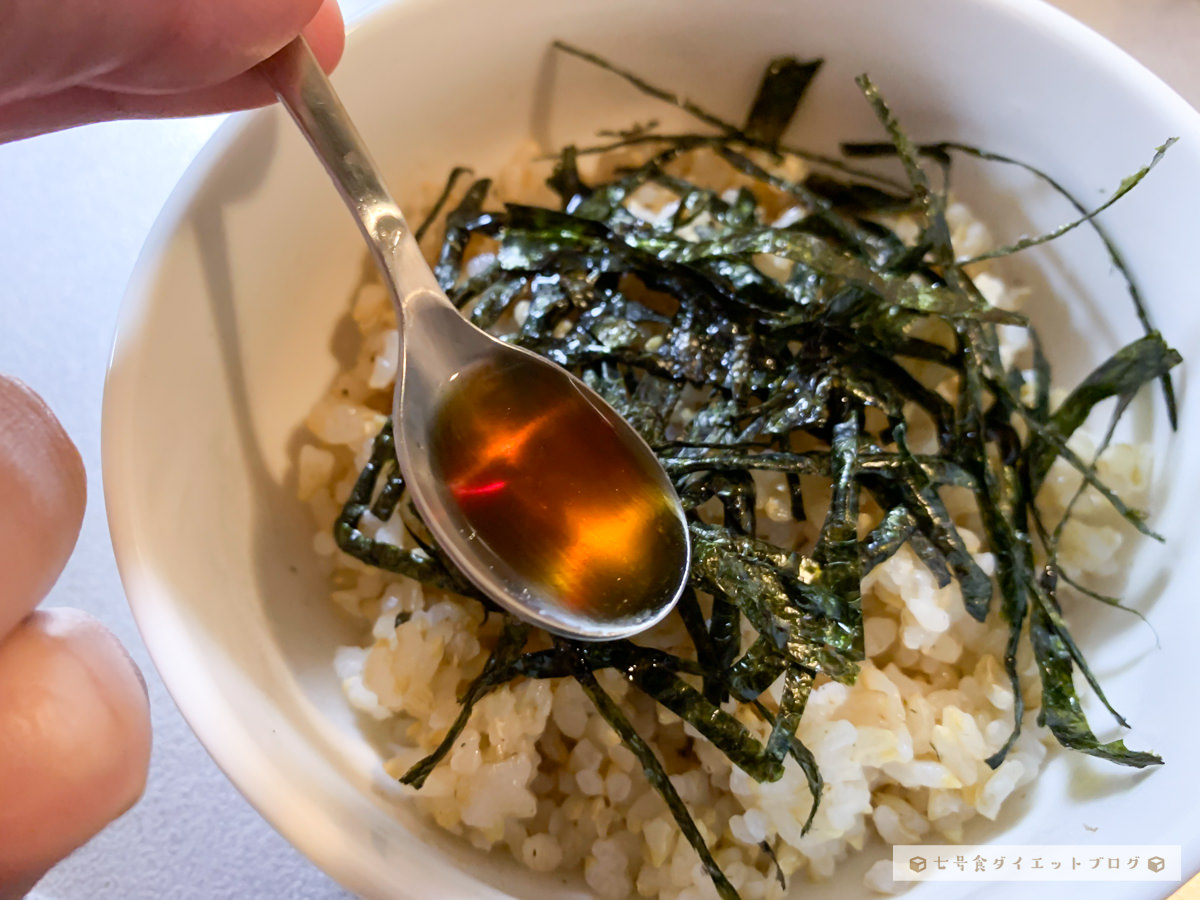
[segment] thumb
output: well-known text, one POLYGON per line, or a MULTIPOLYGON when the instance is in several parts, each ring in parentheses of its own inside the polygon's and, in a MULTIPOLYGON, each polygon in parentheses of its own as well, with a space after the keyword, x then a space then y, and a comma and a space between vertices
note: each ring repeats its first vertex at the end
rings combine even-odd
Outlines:
POLYGON ((87 615, 73 610, 41 610, 29 617, 0 644, 0 830, 0 900, 22 897, 46 871, 132 806, 144 789, 150 749, 148 702, 140 675, 116 639, 87 615))

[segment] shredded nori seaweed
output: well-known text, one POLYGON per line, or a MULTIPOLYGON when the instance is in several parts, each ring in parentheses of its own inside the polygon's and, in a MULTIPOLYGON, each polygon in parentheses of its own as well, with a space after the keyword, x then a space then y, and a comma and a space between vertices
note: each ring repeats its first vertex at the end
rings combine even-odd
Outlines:
MULTIPOLYGON (((890 139, 885 144, 848 146, 843 160, 786 147, 782 138, 821 62, 784 57, 769 63, 742 129, 585 51, 557 42, 556 48, 617 74, 640 90, 690 113, 717 133, 661 135, 653 122, 614 135, 606 146, 562 149, 549 182, 561 207, 485 209, 490 181, 476 180, 449 214, 435 274, 451 298, 480 327, 492 328, 522 300, 529 305, 523 322, 509 339, 568 367, 595 389, 653 445, 687 509, 694 557, 688 587, 675 610, 693 643, 693 655, 677 656, 627 640, 596 644, 553 638, 549 649, 527 650, 533 629, 505 613, 502 634, 440 746, 401 778, 418 788, 450 749, 482 696, 514 678, 574 678, 643 767, 725 900, 737 898, 657 756, 593 674, 610 668, 683 720, 757 781, 778 780, 789 757, 801 767, 812 794, 809 828, 822 797, 821 773, 795 732, 816 678, 853 682, 863 656, 862 577, 908 544, 942 587, 957 581, 968 613, 982 622, 993 612, 993 593, 1010 634, 1004 663, 1014 691, 1014 731, 988 764, 998 767, 1019 733, 1023 709, 1015 655, 1026 632, 1043 682, 1040 721, 1066 747, 1136 768, 1161 763, 1160 757, 1096 739, 1082 711, 1073 678, 1077 670, 1118 720, 1064 622, 1055 592, 1060 580, 1111 606, 1119 602, 1075 583, 1057 567, 1062 523, 1045 524, 1033 502, 1052 463, 1061 456, 1132 525, 1151 535, 1142 512, 1129 509, 1066 444, 1101 401, 1118 398, 1102 451, 1135 391, 1161 378, 1173 427, 1176 413, 1168 373, 1181 359, 1151 327, 1146 307, 1117 251, 1093 218, 1141 180, 1169 147, 1170 141, 1103 206, 1089 212, 1051 178, 1025 163, 957 143, 914 144, 866 75, 858 83, 890 139), (1024 317, 988 306, 964 266, 1032 247, 1086 222, 1094 227, 1126 280, 1146 334, 1097 367, 1054 411, 1049 402, 1049 367, 1036 334, 1024 317), (1075 204, 1081 217, 1042 237, 1027 238, 964 263, 954 253, 945 216, 951 151, 1028 168, 1075 204), (830 486, 830 506, 808 555, 757 537, 755 471, 784 473, 796 521, 807 519, 801 478, 819 478, 830 486), (712 152, 742 177, 790 197, 805 213, 788 225, 771 225, 752 189, 721 195, 670 173, 672 161, 701 150, 712 152), (996 572, 989 578, 968 551, 940 493, 950 485, 972 490, 996 572), (649 161, 605 183, 588 185, 578 170, 579 155, 633 144, 653 147, 649 161), (640 221, 624 205, 633 192, 650 182, 675 194, 679 205, 665 226, 640 221), (996 324, 1027 328, 1035 351, 1031 372, 1001 365, 996 324), (494 261, 468 279, 462 270, 467 244, 477 235, 497 242, 494 261), (948 401, 912 373, 913 364, 933 365, 957 377, 957 395, 948 401), (905 176, 901 181, 856 168, 846 158, 898 157, 905 176), (771 167, 782 155, 796 154, 814 165, 802 181, 789 181, 771 167), (920 416, 933 423, 936 451, 913 452, 908 438, 920 416), (885 222, 896 214, 914 215, 921 233, 907 244, 885 222), (784 279, 766 276, 755 260, 766 253, 791 269, 784 279), (862 504, 879 507, 875 526, 859 537, 862 504), (943 178, 935 188, 921 160, 934 160, 943 178), (758 636, 742 647, 743 618, 758 636), (887 423, 869 427, 868 410, 887 423)), ((367 537, 359 526, 364 513, 387 521, 404 493, 389 426, 383 429, 333 531, 340 549, 368 564, 476 598, 498 612, 442 555, 408 509, 420 550, 405 550, 367 537)), ((464 170, 455 168, 422 234, 447 202, 464 170)))

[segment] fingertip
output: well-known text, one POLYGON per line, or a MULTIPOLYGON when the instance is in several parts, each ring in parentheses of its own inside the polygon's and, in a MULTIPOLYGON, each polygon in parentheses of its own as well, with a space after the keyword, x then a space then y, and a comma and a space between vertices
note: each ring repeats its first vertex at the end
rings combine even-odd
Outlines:
POLYGON ((56 581, 72 552, 81 527, 86 503, 86 476, 79 452, 51 410, 37 394, 18 380, 0 375, 0 567, 0 639, 36 606, 56 581))
POLYGON ((144 685, 135 665, 113 635, 87 615, 73 610, 40 611, 28 617, 0 645, 0 784, 5 785, 5 801, 0 806, 0 897, 14 885, 27 885, 133 805, 144 789, 150 754, 149 707, 144 685))
POLYGON ((325 72, 330 72, 336 67, 342 56, 345 46, 345 28, 343 16, 337 0, 324 0, 314 17, 304 29, 303 33, 325 72))

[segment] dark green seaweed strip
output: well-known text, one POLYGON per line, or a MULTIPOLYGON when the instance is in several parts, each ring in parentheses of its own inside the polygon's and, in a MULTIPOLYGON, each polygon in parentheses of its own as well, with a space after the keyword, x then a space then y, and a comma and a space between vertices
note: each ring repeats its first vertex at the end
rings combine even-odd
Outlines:
MULTIPOLYGON (((1081 481, 1065 507, 1064 511, 1052 534, 1047 536, 1041 528, 1041 519, 1040 514, 1036 520, 1039 532, 1050 558, 1047 568, 1054 574, 1057 570, 1057 552, 1063 529, 1071 519, 1075 506, 1086 490, 1086 483, 1081 481)), ((1110 445, 1119 423, 1135 396, 1132 392, 1117 397, 1117 401, 1110 417, 1110 423, 1099 445, 1093 455, 1091 464, 1094 469, 1110 445)))
POLYGON ((802 486, 799 475, 793 472, 787 472, 785 478, 790 498, 790 511, 794 520, 799 523, 805 522, 807 518, 802 490, 802 486))
POLYGON ((1121 739, 1102 744, 1092 731, 1082 710, 1072 679, 1072 655, 1041 604, 1034 604, 1030 619, 1030 637, 1043 687, 1039 724, 1047 726, 1063 746, 1122 765, 1138 768, 1162 764, 1163 760, 1157 754, 1129 750, 1121 739))
POLYGON ((767 754, 769 758, 781 757, 791 752, 808 779, 812 800, 809 813, 802 827, 802 835, 811 827, 819 805, 822 788, 822 784, 814 759, 795 735, 813 686, 813 677, 810 673, 791 666, 785 675, 784 692, 768 741, 767 754))
POLYGON ((636 122, 627 128, 619 129, 601 129, 596 132, 597 136, 629 139, 654 134, 660 123, 657 119, 650 119, 643 122, 636 122))
POLYGON ((1159 163, 1167 151, 1179 139, 1171 138, 1157 148, 1154 156, 1149 164, 1123 179, 1116 191, 1101 205, 1073 220, 1043 235, 1022 238, 1014 243, 959 262, 958 266, 963 267, 987 260, 1010 255, 1055 239, 1090 221, 1114 204, 1140 183, 1145 176, 1159 163))
POLYGON ((705 620, 694 589, 688 584, 681 595, 675 610, 683 623, 694 646, 697 662, 704 672, 704 695, 711 702, 719 704, 725 701, 727 691, 724 678, 720 674, 728 667, 718 665, 717 653, 709 634, 708 625, 705 620))
MULTIPOLYGON (((1147 334, 1156 331, 1139 288, 1121 254, 1105 229, 1094 219, 1090 219, 1089 225, 1102 242, 1114 267, 1121 273, 1126 282, 1128 292, 1140 323, 1147 334)), ((1035 175, 1068 201, 1081 215, 1086 213, 1086 207, 1057 181, 1043 171, 1020 160, 961 144, 946 144, 951 149, 983 159, 1015 165, 1035 175)), ((1170 374, 1165 372, 1160 379, 1171 428, 1176 431, 1178 425, 1177 406, 1173 384, 1170 374)))
POLYGON ((800 721, 813 685, 812 673, 791 666, 786 673, 782 700, 768 739, 767 750, 768 757, 782 759, 787 753, 800 721))
POLYGON ((743 702, 751 702, 765 692, 788 668, 788 662, 771 641, 760 636, 746 651, 742 656, 726 669, 729 688, 734 697, 743 702))
POLYGON ((953 581, 954 575, 941 551, 918 528, 916 520, 906 507, 900 505, 891 508, 880 522, 861 543, 860 550, 862 570, 864 575, 896 554, 907 543, 933 576, 939 588, 945 588, 953 581))
POLYGON ((777 569, 786 574, 795 575, 799 574, 802 557, 795 551, 784 549, 768 542, 747 535, 725 526, 700 522, 693 522, 688 525, 693 538, 706 546, 712 544, 719 546, 722 550, 730 550, 750 561, 777 569))
POLYGON ((846 393, 868 406, 873 406, 886 413, 891 421, 898 422, 905 420, 906 403, 914 403, 926 410, 933 418, 940 445, 945 449, 953 439, 954 409, 941 395, 923 385, 900 366, 860 346, 853 358, 837 365, 836 371, 846 393))
MULTIPOLYGON (((941 191, 934 191, 919 160, 917 149, 869 77, 863 73, 855 80, 891 140, 911 185, 913 196, 923 213, 922 229, 911 255, 914 264, 928 257, 936 264, 951 293, 991 313, 978 316, 975 322, 956 323, 960 333, 978 332, 983 321, 999 323, 1000 319, 994 317, 998 310, 992 309, 962 270, 954 265, 955 260, 946 213, 949 184, 949 159, 942 161, 943 182, 941 191)), ((1017 317, 1012 324, 1028 324, 1017 317)))
MULTIPOLYGON (((683 658, 657 649, 637 645, 625 640, 592 643, 584 661, 593 671, 601 669, 615 669, 625 675, 634 668, 653 668, 667 672, 697 676, 704 674, 698 661, 683 658)), ((521 677, 540 679, 571 677, 572 664, 560 648, 525 653, 513 659, 497 677, 506 680, 521 677)))
POLYGON ((1154 332, 1125 346, 1099 365, 1067 396, 1059 407, 1048 419, 1062 438, 1069 437, 1087 418, 1094 406, 1110 397, 1132 394, 1139 388, 1181 362, 1179 354, 1165 343, 1158 333, 1154 332))
POLYGON ((444 241, 434 273, 441 288, 449 293, 453 289, 461 273, 463 253, 473 230, 472 223, 482 212, 483 203, 491 186, 491 179, 480 179, 473 183, 455 209, 446 217, 444 241))
POLYGON ((659 457, 669 475, 677 478, 691 473, 709 471, 740 471, 751 470, 783 472, 796 475, 828 475, 828 455, 824 453, 807 453, 801 454, 778 451, 766 451, 754 454, 734 453, 712 453, 708 455, 695 457, 659 457))
POLYGON ((790 55, 774 58, 767 66, 742 130, 748 139, 768 145, 777 145, 791 122, 808 88, 822 65, 823 60, 817 59, 802 62, 790 55))
MULTIPOLYGON (((508 228, 534 238, 536 253, 507 242, 500 256, 506 268, 534 269, 540 260, 548 260, 548 247, 555 253, 570 250, 577 253, 610 252, 614 265, 646 266, 695 265, 709 258, 746 254, 772 254, 813 267, 884 299, 888 306, 949 317, 969 317, 999 324, 1025 324, 1027 320, 1019 314, 993 308, 967 295, 940 287, 913 284, 909 279, 881 274, 853 256, 833 249, 827 241, 810 234, 766 227, 698 242, 637 231, 615 233, 600 223, 551 210, 510 204, 508 228), (646 255, 634 255, 637 249, 646 255)), ((745 303, 744 298, 720 293, 737 303, 745 303)))
MULTIPOLYGON (((1122 348, 1092 371, 1068 396, 1050 417, 1048 424, 1061 439, 1068 439, 1085 421, 1093 408, 1099 403, 1111 397, 1131 394, 1150 381, 1161 377, 1182 361, 1180 355, 1166 344, 1156 331, 1122 348)), ((1037 448, 1031 475, 1035 489, 1039 485, 1052 464, 1055 455, 1052 447, 1042 445, 1037 448)))
POLYGON ((912 457, 906 442, 906 426, 901 425, 894 429, 894 434, 901 456, 908 461, 910 476, 907 481, 898 482, 897 492, 918 523, 921 531, 929 541, 943 556, 960 584, 966 609, 980 623, 986 619, 993 592, 992 582, 978 565, 962 540, 933 483, 912 457))
POLYGON ((415 239, 419 244, 433 223, 441 213, 451 194, 457 182, 463 175, 470 174, 472 170, 468 167, 456 166, 449 175, 443 189, 427 215, 414 232, 415 239))
POLYGON ((913 211, 913 201, 910 196, 889 192, 875 186, 859 182, 847 182, 815 172, 806 176, 803 183, 807 189, 828 201, 835 208, 859 214, 895 214, 913 211))
MULTIPOLYGON (((808 817, 802 827, 802 836, 810 829, 817 813, 823 792, 824 782, 814 756, 798 737, 793 736, 789 752, 805 776, 813 801, 808 817)), ((755 700, 752 705, 758 714, 774 728, 776 718, 761 701, 755 700)))
POLYGON ((334 525, 333 532, 336 543, 342 551, 370 565, 412 578, 422 583, 448 590, 462 590, 462 583, 433 558, 417 551, 405 549, 369 538, 357 527, 362 515, 369 510, 378 475, 386 467, 394 466, 395 452, 390 419, 374 440, 371 455, 360 474, 342 511, 334 525))
MULTIPOLYGON (((867 536, 861 547, 862 567, 865 574, 895 555, 908 542, 917 529, 917 524, 911 513, 902 505, 897 505, 888 510, 881 521, 867 536)), ((951 577, 948 567, 945 571, 946 580, 951 577)))
POLYGON ((714 144, 714 151, 738 172, 790 195, 810 210, 809 216, 789 229, 773 229, 778 233, 786 234, 812 232, 831 238, 851 255, 860 258, 869 258, 872 234, 869 229, 859 224, 854 217, 845 216, 821 195, 809 189, 804 183, 792 181, 767 171, 743 153, 736 150, 727 142, 714 144), (801 227, 811 220, 812 225, 807 228, 801 227))
MULTIPOLYGON (((783 759, 787 756, 788 745, 786 737, 776 741, 773 734, 765 748, 739 720, 705 698, 703 694, 669 671, 655 667, 633 665, 623 674, 645 694, 689 724, 724 753, 731 762, 759 782, 774 782, 783 776, 783 759)), ((788 721, 792 726, 793 732, 796 723, 788 721)))
MULTIPOLYGON (((577 147, 578 155, 597 155, 628 147, 659 144, 691 150, 702 148, 714 148, 736 144, 752 147, 757 145, 745 136, 690 133, 667 133, 656 132, 625 135, 609 142, 577 147)), ((802 147, 782 144, 774 148, 763 148, 792 156, 829 168, 846 175, 869 182, 873 182, 888 190, 902 189, 902 185, 894 179, 884 174, 848 164, 845 159, 815 152, 802 147)))
POLYGON ((918 150, 900 125, 874 83, 867 74, 863 73, 856 77, 856 82, 890 138, 912 187, 915 200, 921 205, 927 205, 930 193, 930 187, 927 175, 921 167, 918 160, 918 150))
POLYGON ((1086 483, 1097 491, 1124 519, 1145 535, 1161 542, 1164 538, 1147 526, 1145 513, 1131 508, 1096 476, 1094 468, 1081 459, 1067 444, 1065 439, 1053 428, 1043 425, 1022 405, 1016 404, 1016 409, 1035 436, 1049 445, 1052 459, 1054 455, 1060 456, 1082 475, 1086 483))
MULTIPOLYGON (((969 450, 969 462, 979 486, 976 497, 988 542, 996 558, 996 581, 1001 597, 1000 613, 1010 630, 1003 661, 1013 695, 1013 726, 1007 741, 985 761, 994 769, 1001 764, 1021 734, 1024 710, 1017 656, 1029 607, 1029 576, 1033 563, 1032 545, 1027 534, 1027 524, 1033 495, 1021 470, 1027 470, 1027 460, 1001 457, 998 467, 992 463, 985 443, 991 417, 985 416, 982 406, 986 369, 999 370, 998 347, 994 333, 979 328, 963 327, 962 334, 965 350, 962 378, 964 382, 964 413, 960 419, 960 444, 969 450)), ((998 385, 996 419, 1010 419, 1017 399, 1008 393, 1006 383, 998 385)))
POLYGON ((860 472, 896 479, 905 479, 908 475, 908 466, 915 463, 932 483, 941 486, 955 486, 976 489, 975 477, 960 463, 942 456, 922 454, 859 451, 856 466, 860 472))
POLYGON ((712 674, 706 675, 704 684, 706 697, 713 702, 724 702, 727 686, 717 673, 728 672, 739 654, 741 643, 741 616, 738 606, 723 596, 713 595, 712 608, 708 633, 709 645, 712 651, 715 667, 712 674))
POLYGON ((376 479, 382 477, 384 482, 370 508, 370 513, 379 520, 385 522, 390 519, 405 490, 405 482, 403 476, 399 473, 398 466, 393 464, 387 468, 386 476, 382 473, 376 479))
POLYGON ((991 436, 994 424, 1000 422, 1009 430, 1014 408, 1021 403, 1008 388, 1008 381, 996 384, 996 404, 990 414, 982 415, 981 402, 985 381, 984 368, 1000 369, 995 334, 971 328, 965 336, 970 340, 962 374, 970 396, 977 399, 962 423, 961 441, 972 450, 971 462, 980 488, 976 497, 987 540, 996 560, 996 580, 1001 596, 1001 616, 1010 629, 1003 664, 1013 693, 1013 728, 1004 745, 986 761, 993 769, 1000 765, 1021 734, 1024 710, 1017 656, 1029 610, 1033 549, 1028 533, 1030 514, 1037 515, 1028 481, 1028 454, 1023 452, 1013 458, 1007 453, 998 453, 998 464, 992 464, 985 442, 985 434, 991 436))
POLYGON ((1155 637, 1156 647, 1161 648, 1161 643, 1157 631, 1147 617, 1139 610, 1125 604, 1117 598, 1096 591, 1080 583, 1059 569, 1056 573, 1056 577, 1078 592, 1091 599, 1132 614, 1138 618, 1150 628, 1155 637))
MULTIPOLYGON (((1069 202, 1081 216, 1087 216, 1088 208, 1057 180, 1037 167, 1018 159, 958 142, 938 142, 920 147, 920 153, 937 153, 945 155, 951 150, 983 160, 1016 166, 1032 174, 1069 202)), ((1119 271, 1124 279, 1137 316, 1147 335, 1155 331, 1145 302, 1128 266, 1118 248, 1098 221, 1091 217, 1087 222, 1104 246, 1114 267, 1119 271)), ((893 154, 896 149, 890 144, 844 144, 842 150, 851 157, 893 154)), ((1168 372, 1161 379, 1171 430, 1177 429, 1177 407, 1172 380, 1168 372)))
POLYGON ((922 533, 947 562, 960 586, 967 611, 978 621, 985 621, 993 592, 990 579, 979 567, 965 545, 935 488, 914 470, 913 477, 919 483, 905 482, 901 492, 904 503, 916 518, 922 533))
POLYGON ((489 330, 500 319, 517 297, 529 287, 530 279, 522 273, 506 277, 498 278, 477 294, 471 298, 474 302, 469 316, 471 323, 482 329, 489 330))
POLYGON ((1029 328, 1027 332, 1031 340, 1033 363, 1033 391, 1034 397, 1031 409, 1034 415, 1040 421, 1048 420, 1050 412, 1051 373, 1049 360, 1045 355, 1044 348, 1039 335, 1035 329, 1029 328))
POLYGON ((1030 592, 1039 608, 1053 629, 1057 639, 1066 650, 1095 694, 1119 725, 1128 729, 1129 723, 1111 704, 1077 644, 1074 640, 1061 614, 1057 598, 1046 590, 1046 582, 1030 584, 1030 592))
POLYGON ((547 183, 560 197, 563 211, 571 214, 592 192, 583 182, 578 170, 577 159, 578 153, 576 147, 569 145, 563 148, 554 170, 547 183))
POLYGON ((985 761, 993 770, 1000 765, 1020 736, 1024 711, 1024 702, 1018 670, 1018 652, 1029 607, 1027 580, 1023 575, 1032 567, 1032 552, 1027 538, 1016 530, 989 497, 981 505, 981 511, 997 561, 997 580, 1001 596, 1001 615, 1010 628, 1003 662, 1013 695, 1013 728, 1004 745, 985 761))
POLYGON ((779 864, 776 854, 768 841, 765 840, 760 842, 760 846, 767 855, 770 860, 775 872, 778 883, 783 890, 787 890, 787 884, 786 879, 779 864))
POLYGON ((856 481, 856 465, 859 436, 859 413, 853 410, 833 429, 831 452, 833 483, 829 510, 813 553, 813 560, 821 566, 820 581, 823 586, 840 597, 846 603, 849 615, 841 623, 853 636, 852 659, 864 660, 861 596, 862 567, 857 534, 859 507, 859 490, 856 481))
POLYGON ((476 703, 498 686, 508 680, 507 668, 523 649, 531 631, 531 626, 507 616, 504 628, 482 671, 472 682, 460 701, 461 707, 458 715, 440 744, 432 752, 409 769, 399 780, 403 783, 419 789, 432 771, 452 748, 468 721, 476 703))
POLYGON ((854 599, 839 596, 820 584, 807 584, 794 574, 768 561, 745 557, 737 551, 737 543, 721 536, 715 529, 692 526, 691 531, 693 547, 693 569, 696 585, 715 595, 723 595, 738 607, 762 637, 771 641, 775 649, 803 668, 822 671, 838 680, 849 682, 856 678, 859 638, 843 624, 855 617, 854 599))
POLYGON ((618 706, 599 684, 583 659, 586 653, 581 645, 564 645, 575 665, 574 675, 598 712, 613 729, 626 747, 638 758, 647 779, 664 800, 682 833, 697 853, 722 900, 740 900, 739 896, 716 862, 685 804, 678 794, 654 752, 638 733, 618 706))
POLYGON ((740 535, 751 536, 757 529, 757 516, 755 503, 756 487, 751 474, 745 471, 731 472, 711 473, 707 480, 713 494, 722 503, 725 527, 740 535))
POLYGON ((636 87, 639 91, 683 110, 704 123, 728 134, 735 135, 739 133, 736 127, 688 100, 673 93, 650 84, 635 74, 616 66, 601 57, 557 39, 552 45, 557 49, 586 61, 600 68, 617 75, 636 87))

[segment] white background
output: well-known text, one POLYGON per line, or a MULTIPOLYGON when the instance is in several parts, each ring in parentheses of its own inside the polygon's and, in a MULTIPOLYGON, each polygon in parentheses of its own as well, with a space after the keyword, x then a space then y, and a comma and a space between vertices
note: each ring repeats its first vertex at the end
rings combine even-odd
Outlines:
MULTIPOLYGON (((127 278, 160 207, 190 161, 221 121, 220 118, 172 122, 107 124, 0 147, 0 368, 28 382, 46 398, 80 447, 90 478, 91 498, 76 553, 47 602, 84 608, 109 624, 147 674, 154 721, 155 743, 148 789, 142 803, 52 872, 32 895, 37 900, 221 900, 344 898, 349 896, 287 845, 227 783, 189 731, 153 671, 126 606, 111 551, 99 489, 101 393, 112 332, 127 278)), ((1057 4, 1131 52, 1195 105, 1200 103, 1200 0, 1058 0, 1057 4)), ((352 22, 373 0, 341 0, 352 22)))

